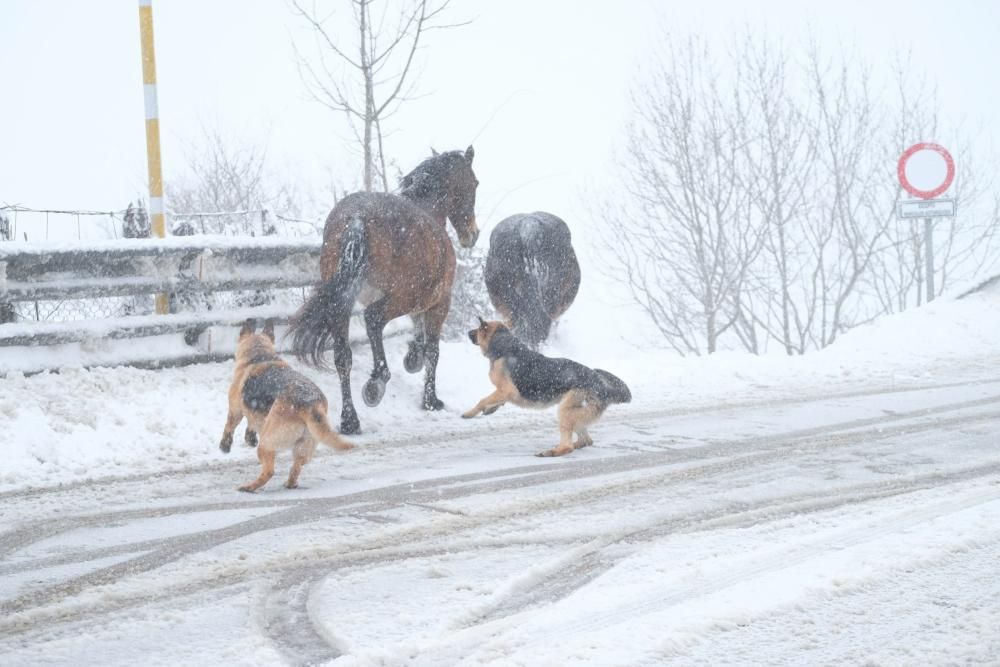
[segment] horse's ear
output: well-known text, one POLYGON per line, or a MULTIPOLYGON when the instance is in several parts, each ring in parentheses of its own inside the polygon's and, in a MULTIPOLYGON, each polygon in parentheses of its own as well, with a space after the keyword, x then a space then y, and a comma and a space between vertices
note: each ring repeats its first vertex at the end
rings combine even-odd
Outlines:
POLYGON ((471 164, 473 160, 475 152, 473 146, 469 145, 465 153, 465 158, 467 162, 471 164))
POLYGON ((253 318, 248 318, 243 324, 241 329, 239 333, 239 339, 241 340, 247 336, 251 335, 255 332, 256 324, 256 320, 253 318))
POLYGON ((432 146, 431 149, 432 157, 437 157, 439 154, 432 146))
POLYGON ((264 336, 270 339, 273 344, 275 341, 275 322, 274 318, 268 318, 265 322, 265 324, 262 332, 264 336))

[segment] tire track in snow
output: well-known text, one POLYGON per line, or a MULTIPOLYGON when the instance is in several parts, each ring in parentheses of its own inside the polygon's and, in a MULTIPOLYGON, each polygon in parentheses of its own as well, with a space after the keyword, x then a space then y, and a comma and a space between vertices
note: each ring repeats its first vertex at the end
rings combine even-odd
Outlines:
MULTIPOLYGON (((325 520, 350 513, 381 512, 405 504, 418 505, 465 496, 668 466, 690 460, 746 454, 747 446, 760 445, 767 451, 832 431, 849 430, 837 440, 825 440, 821 446, 832 446, 842 442, 851 442, 858 437, 852 429, 914 419, 1000 402, 1000 396, 879 417, 846 422, 829 427, 802 429, 781 435, 715 443, 675 451, 655 452, 619 457, 567 462, 563 465, 539 464, 465 474, 401 484, 340 496, 306 500, 270 500, 239 504, 221 502, 183 506, 184 513, 266 506, 286 509, 219 528, 194 532, 183 535, 131 543, 4 565, 0 563, 0 575, 141 552, 135 557, 61 583, 56 587, 62 595, 74 594, 86 587, 110 583, 120 576, 140 573, 163 566, 186 556, 262 531, 325 520), (481 483, 444 492, 444 487, 470 483, 481 483)), ((180 507, 118 512, 63 520, 55 527, 45 531, 47 537, 62 530, 99 527, 135 519, 166 516, 177 513, 180 507)), ((627 481, 626 490, 668 482, 677 473, 667 472, 666 478, 654 477, 643 482, 627 481)), ((0 550, 26 546, 25 532, 20 530, 9 543, 0 537, 0 550)), ((913 424, 890 433, 874 432, 866 437, 878 438, 926 429, 927 425, 913 424)), ((723 473, 739 458, 715 463, 702 471, 702 475, 723 473)), ((9 602, 0 603, 0 611, 32 605, 28 594, 9 602)), ((968 420, 964 415, 945 422, 938 420, 931 428, 968 420)), ((618 485, 605 486, 599 491, 605 496, 617 491, 618 485)), ((682 479, 689 480, 692 474, 685 472, 682 479)), ((817 443, 805 443, 813 449, 817 443)))
MULTIPOLYGON (((737 458, 707 463, 699 467, 675 470, 562 493, 565 499, 582 502, 673 482, 685 482, 711 475, 737 471, 787 457, 790 446, 798 453, 853 445, 860 441, 889 438, 959 424, 996 420, 1000 413, 955 416, 951 419, 905 425, 888 432, 881 429, 844 433, 816 440, 816 428, 793 432, 791 437, 772 437, 756 439, 766 448, 742 455, 748 441, 743 440, 669 452, 656 452, 623 457, 579 461, 556 466, 546 465, 469 474, 423 481, 424 489, 413 489, 422 483, 396 485, 349 496, 324 499, 328 504, 360 501, 359 494, 379 499, 368 506, 339 507, 343 512, 380 511, 409 503, 424 503, 619 473, 646 470, 691 460, 737 453, 737 458), (455 484, 458 479, 488 475, 499 478, 468 485, 455 484), (511 477, 512 470, 528 469, 529 473, 511 477)), ((245 581, 248 571, 259 573, 286 569, 284 556, 272 565, 256 563, 253 568, 243 566, 187 584, 132 595, 128 593, 118 600, 45 613, 43 606, 93 587, 112 584, 128 576, 150 571, 186 556, 254 532, 331 516, 317 511, 313 499, 306 508, 293 506, 285 510, 220 529, 167 540, 157 551, 56 585, 43 588, 0 604, 6 620, 0 620, 0 630, 27 632, 26 617, 46 617, 53 623, 81 613, 101 613, 151 601, 197 593, 206 589, 245 581), (303 518, 305 513, 321 515, 317 518, 303 518)), ((328 554, 310 554, 310 568, 318 564, 334 568, 357 567, 442 552, 447 549, 408 548, 402 553, 395 553, 398 545, 424 542, 458 530, 467 530, 499 518, 486 512, 481 516, 460 516, 429 526, 418 526, 402 536, 393 534, 390 548, 377 536, 366 546, 365 541, 328 554)), ((953 410, 980 407, 1000 401, 997 397, 878 418, 878 424, 929 416, 953 410)), ((517 511, 506 510, 501 519, 520 516, 527 511, 536 514, 551 503, 528 498, 517 511)), ((837 429, 855 428, 873 421, 868 419, 837 424, 837 429)))
POLYGON ((307 574, 300 571, 284 572, 259 603, 262 617, 259 622, 262 631, 282 654, 288 658, 292 665, 311 665, 325 663, 341 656, 340 651, 329 643, 316 629, 308 609, 308 602, 312 590, 328 573, 313 570, 307 574))
MULTIPOLYGON (((972 507, 1000 500, 1000 488, 994 487, 960 499, 949 499, 891 514, 863 527, 838 532, 804 545, 797 543, 755 563, 715 577, 704 584, 682 587, 665 594, 652 594, 641 600, 618 605, 585 618, 562 621, 557 614, 542 628, 522 634, 522 629, 537 626, 530 622, 530 614, 538 608, 556 603, 632 554, 612 557, 602 554, 601 550, 621 542, 643 541, 672 532, 698 532, 720 528, 756 525, 761 521, 760 516, 711 512, 704 516, 681 517, 604 543, 583 557, 579 568, 568 567, 569 577, 542 583, 542 592, 555 592, 556 597, 546 598, 531 591, 498 604, 469 622, 457 624, 455 635, 442 637, 434 643, 433 653, 449 655, 455 650, 466 660, 474 660, 478 648, 485 645, 487 653, 491 642, 501 642, 509 651, 513 645, 518 650, 551 643, 553 637, 581 635, 628 623, 633 619, 725 590, 757 577, 797 566, 826 553, 834 546, 840 549, 860 545, 972 507), (509 628, 514 636, 504 634, 509 628)), ((904 479, 894 489, 882 489, 883 482, 861 485, 830 499, 829 492, 813 494, 817 501, 812 503, 797 499, 785 508, 780 500, 753 508, 753 514, 766 509, 766 520, 773 521, 796 515, 813 513, 920 491, 944 485, 1000 476, 1000 462, 951 474, 932 474, 918 480, 911 489, 904 479)), ((433 657, 422 653, 421 657, 433 661, 433 657)))
MULTIPOLYGON (((79 528, 93 528, 127 521, 201 512, 258 508, 307 506, 311 508, 334 506, 352 502, 369 503, 373 494, 383 493, 389 496, 413 489, 431 488, 501 477, 524 475, 558 469, 563 470, 586 469, 612 461, 640 458, 645 464, 647 457, 669 457, 670 463, 690 457, 703 458, 727 454, 737 449, 777 440, 784 441, 841 431, 912 420, 964 409, 981 407, 1000 402, 1000 395, 910 411, 854 420, 782 433, 734 440, 710 441, 705 445, 680 449, 580 461, 570 460, 532 464, 404 483, 355 493, 323 498, 297 499, 283 498, 254 500, 248 499, 122 510, 58 519, 39 527, 31 524, 0 535, 0 557, 62 532, 79 528)), ((154 547, 159 543, 155 540, 142 544, 148 548, 154 547)), ((658 412, 659 417, 667 419, 675 415, 658 412)), ((491 432, 481 437, 505 437, 491 432)), ((116 555, 122 551, 104 551, 104 555, 116 555)), ((661 465, 659 458, 655 458, 651 465, 661 465)), ((71 561, 50 561, 50 565, 71 561)), ((0 565, 0 574, 9 570, 0 565)))
MULTIPOLYGON (((814 514, 969 481, 980 481, 993 477, 1000 479, 1000 463, 945 473, 937 473, 897 480, 879 481, 773 498, 754 503, 736 503, 694 514, 682 514, 646 527, 613 536, 589 546, 584 554, 566 567, 556 569, 539 586, 496 603, 475 618, 460 627, 483 625, 542 605, 556 603, 633 555, 635 549, 626 552, 606 553, 612 547, 619 545, 641 545, 676 534, 748 527, 781 520, 794 516, 814 514)), ((976 500, 967 506, 1000 498, 1000 488, 984 493, 985 501, 976 500)))

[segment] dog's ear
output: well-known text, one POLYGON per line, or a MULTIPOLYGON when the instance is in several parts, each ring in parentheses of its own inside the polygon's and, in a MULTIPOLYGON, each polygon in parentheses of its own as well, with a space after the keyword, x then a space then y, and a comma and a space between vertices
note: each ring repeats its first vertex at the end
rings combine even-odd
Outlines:
POLYGON ((256 326, 256 320, 253 318, 248 318, 244 323, 239 333, 239 339, 241 340, 247 336, 254 334, 256 326))
POLYGON ((479 327, 481 328, 485 328, 487 324, 485 320, 480 316, 476 316, 479 322, 479 327))
POLYGON ((265 322, 264 327, 262 332, 264 336, 270 339, 273 344, 275 341, 275 322, 274 318, 268 318, 265 322))

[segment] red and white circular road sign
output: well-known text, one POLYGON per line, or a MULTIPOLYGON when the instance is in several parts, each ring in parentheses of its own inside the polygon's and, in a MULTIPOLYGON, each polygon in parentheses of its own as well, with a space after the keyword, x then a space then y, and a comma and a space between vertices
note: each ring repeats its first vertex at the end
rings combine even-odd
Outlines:
MULTIPOLYGON (((918 143, 906 149, 900 158, 897 165, 897 171, 900 184, 909 194, 922 199, 931 199, 944 193, 952 184, 955 174, 955 165, 951 154, 943 147, 935 143, 918 143), (922 163, 919 176, 908 172, 908 165, 915 156, 922 163), (918 187, 912 181, 923 187, 918 187), (940 174, 944 172, 943 178, 940 174)), ((914 165, 910 165, 912 173, 914 165)))

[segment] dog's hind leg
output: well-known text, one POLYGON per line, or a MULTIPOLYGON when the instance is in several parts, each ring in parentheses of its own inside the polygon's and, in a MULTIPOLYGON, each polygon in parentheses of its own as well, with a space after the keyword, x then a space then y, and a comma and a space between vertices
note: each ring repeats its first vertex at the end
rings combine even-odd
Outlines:
POLYGON ((257 479, 249 483, 239 487, 238 490, 246 492, 253 492, 263 486, 270 480, 274 473, 276 453, 274 449, 268 446, 266 438, 257 449, 258 458, 261 464, 261 472, 257 479))
POLYGON ((594 422, 604 410, 603 405, 592 396, 578 391, 572 391, 566 395, 560 403, 559 410, 560 442, 555 448, 541 452, 537 456, 560 456, 589 445, 593 442, 587 431, 587 426, 594 422), (579 436, 577 442, 573 442, 574 433, 579 436))
POLYGON ((577 440, 574 444, 574 448, 578 449, 589 446, 593 444, 593 440, 589 434, 587 427, 598 419, 603 413, 606 408, 606 404, 591 396, 584 399, 578 407, 574 409, 573 417, 574 419, 573 429, 577 435, 577 440))
POLYGON ((255 481, 243 486, 238 490, 253 492, 268 482, 274 474, 276 452, 294 445, 305 433, 305 427, 295 416, 295 410, 283 399, 279 397, 272 406, 270 411, 259 429, 260 442, 257 449, 258 457, 262 466, 260 475, 255 481))
POLYGON ((310 461, 316 448, 316 442, 310 435, 306 434, 295 445, 293 451, 294 455, 293 464, 284 487, 290 489, 298 488, 298 477, 304 465, 310 461))

